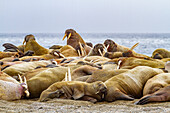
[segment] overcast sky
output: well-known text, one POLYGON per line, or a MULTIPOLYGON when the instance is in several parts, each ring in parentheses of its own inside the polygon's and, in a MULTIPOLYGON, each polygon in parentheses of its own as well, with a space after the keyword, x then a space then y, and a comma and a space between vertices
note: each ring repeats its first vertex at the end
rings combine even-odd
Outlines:
POLYGON ((135 33, 137 32, 152 33, 170 32, 170 0, 0 0, 0 33, 63 33, 67 28, 72 28, 79 32, 84 33, 126 33, 130 32, 135 33))

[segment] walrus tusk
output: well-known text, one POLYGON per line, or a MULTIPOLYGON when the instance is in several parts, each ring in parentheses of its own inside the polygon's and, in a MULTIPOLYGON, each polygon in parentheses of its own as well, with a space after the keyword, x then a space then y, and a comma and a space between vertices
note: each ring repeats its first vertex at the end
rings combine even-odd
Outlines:
POLYGON ((70 67, 68 67, 68 81, 71 81, 71 76, 70 67))
POLYGON ((68 40, 71 36, 73 34, 70 33, 67 39, 68 40))
POLYGON ((54 56, 55 55, 59 57, 58 53, 56 52, 54 52, 54 56))
POLYGON ((67 79, 67 73, 66 71, 65 77, 65 81, 69 81, 67 79))
POLYGON ((137 43, 131 47, 130 50, 132 50, 137 47, 139 43, 137 43))
POLYGON ((18 76, 21 84, 22 83, 23 83, 21 76, 18 74, 18 76))
POLYGON ((80 42, 79 41, 80 49, 83 57, 84 55, 85 57, 85 54, 82 46, 80 42))
POLYGON ((64 40, 67 35, 68 34, 65 34, 62 40, 64 40))
POLYGON ((121 68, 120 67, 120 65, 122 61, 123 60, 119 60, 118 63, 117 69, 121 68))
POLYGON ((60 56, 64 58, 66 57, 64 55, 60 53, 60 56))
POLYGON ((23 46, 26 41, 24 39, 23 44, 23 46))
POLYGON ((98 49, 99 52, 102 57, 103 55, 100 49, 98 49))
POLYGON ((78 56, 81 57, 80 51, 78 49, 78 56))
POLYGON ((24 81, 25 85, 23 86, 27 89, 24 91, 26 95, 26 97, 29 97, 30 94, 28 90, 28 86, 26 81, 26 77, 24 75, 24 81))

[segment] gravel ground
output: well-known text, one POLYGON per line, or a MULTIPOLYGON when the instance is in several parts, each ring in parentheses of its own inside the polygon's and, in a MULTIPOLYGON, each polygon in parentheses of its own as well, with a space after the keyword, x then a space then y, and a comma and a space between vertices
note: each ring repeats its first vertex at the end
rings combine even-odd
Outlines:
POLYGON ((76 100, 78 101, 73 100, 55 99, 50 100, 46 102, 41 102, 35 101, 38 99, 31 99, 29 100, 24 100, 10 101, 0 100, 0 113, 7 112, 7 113, 24 112, 32 112, 41 113, 48 112, 52 113, 56 112, 69 113, 73 112, 83 113, 105 113, 103 112, 110 113, 108 112, 117 113, 125 113, 123 112, 132 113, 146 112, 151 113, 163 113, 168 112, 170 113, 170 102, 154 103, 152 103, 144 105, 134 105, 134 102, 138 100, 130 101, 124 101, 122 100, 109 103, 107 102, 99 102, 95 104, 86 101, 82 101, 76 100))

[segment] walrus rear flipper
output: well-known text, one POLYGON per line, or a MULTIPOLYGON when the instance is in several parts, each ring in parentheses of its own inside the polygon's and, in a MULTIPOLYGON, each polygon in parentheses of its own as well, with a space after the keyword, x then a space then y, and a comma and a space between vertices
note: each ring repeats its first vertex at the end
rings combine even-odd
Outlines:
POLYGON ((7 52, 19 52, 16 50, 19 50, 16 46, 10 43, 5 43, 2 45, 6 48, 5 49, 4 51, 7 52))
POLYGON ((119 92, 119 96, 115 99, 120 100, 133 100, 135 99, 121 92, 119 92))
POLYGON ((151 102, 159 102, 163 101, 161 102, 166 101, 170 101, 170 92, 169 94, 170 90, 170 86, 169 86, 162 88, 154 93, 153 94, 149 94, 143 97, 138 101, 133 104, 141 105, 151 102))

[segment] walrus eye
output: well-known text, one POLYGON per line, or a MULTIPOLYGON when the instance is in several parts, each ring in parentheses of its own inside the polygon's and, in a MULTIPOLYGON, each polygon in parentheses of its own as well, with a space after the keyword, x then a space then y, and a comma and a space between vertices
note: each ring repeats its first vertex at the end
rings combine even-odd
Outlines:
POLYGON ((157 52, 155 55, 159 55, 157 52))

